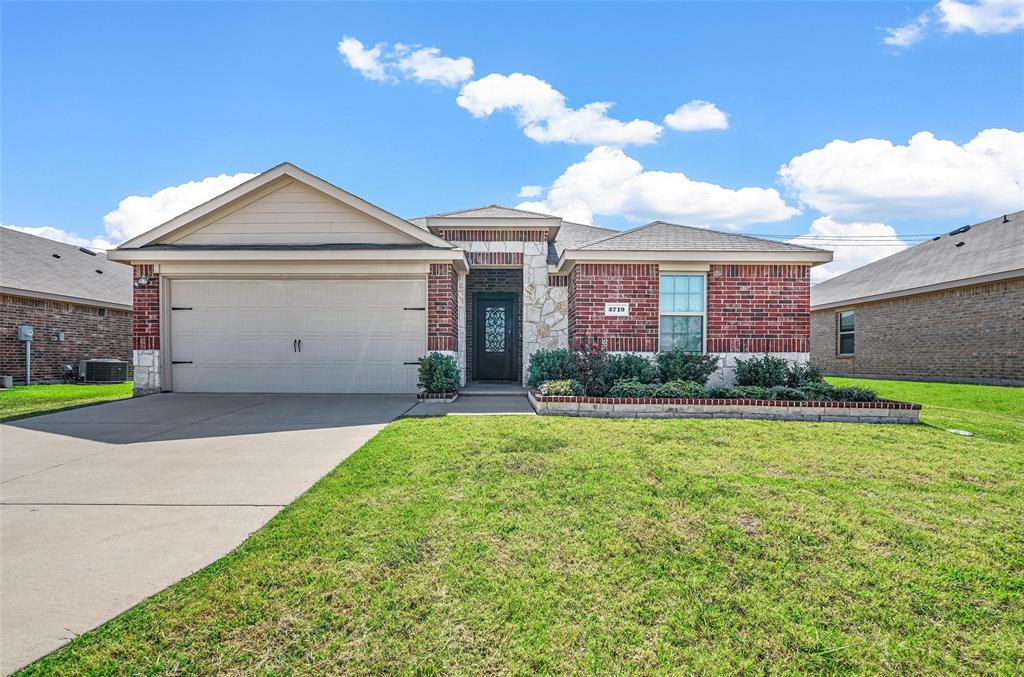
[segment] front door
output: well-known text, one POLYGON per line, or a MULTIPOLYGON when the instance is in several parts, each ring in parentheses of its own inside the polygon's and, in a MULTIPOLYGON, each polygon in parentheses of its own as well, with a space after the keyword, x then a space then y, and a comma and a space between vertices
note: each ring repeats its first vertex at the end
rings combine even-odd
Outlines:
POLYGON ((474 351, 475 357, 474 380, 515 380, 514 368, 515 342, 515 301, 511 298, 476 296, 474 310, 475 325, 474 330, 474 351))

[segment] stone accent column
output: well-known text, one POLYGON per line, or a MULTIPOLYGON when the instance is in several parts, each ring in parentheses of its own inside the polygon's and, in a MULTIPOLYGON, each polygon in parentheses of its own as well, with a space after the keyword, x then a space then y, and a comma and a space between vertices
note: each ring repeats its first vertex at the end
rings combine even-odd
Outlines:
POLYGON ((549 281, 546 242, 524 243, 523 270, 523 363, 522 383, 526 383, 530 356, 536 351, 568 347, 568 286, 550 286, 549 281))
POLYGON ((466 367, 467 353, 467 325, 466 325, 467 313, 466 276, 461 274, 458 278, 457 301, 458 324, 457 347, 457 361, 460 371, 460 386, 465 386, 467 379, 467 371, 466 367))
POLYGON ((133 265, 133 301, 132 324, 133 376, 133 396, 140 396, 160 392, 162 383, 160 345, 160 281, 153 265, 133 265))

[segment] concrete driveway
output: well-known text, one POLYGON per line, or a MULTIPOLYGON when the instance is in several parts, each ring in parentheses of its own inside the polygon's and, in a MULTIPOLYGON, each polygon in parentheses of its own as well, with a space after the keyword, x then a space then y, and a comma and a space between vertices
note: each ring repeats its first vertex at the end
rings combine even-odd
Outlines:
POLYGON ((6 674, 45 654, 227 553, 388 423, 415 405, 415 396, 269 395, 173 394, 169 393, 41 416, 0 426, 0 668, 6 674))

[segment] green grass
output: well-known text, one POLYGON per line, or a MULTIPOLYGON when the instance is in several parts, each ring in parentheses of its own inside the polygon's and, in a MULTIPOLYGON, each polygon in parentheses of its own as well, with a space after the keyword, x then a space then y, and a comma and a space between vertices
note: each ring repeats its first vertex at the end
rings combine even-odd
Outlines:
MULTIPOLYGON (((925 408, 926 426, 715 420, 619 420, 507 417, 407 419, 392 424, 249 539, 235 552, 29 667, 25 674, 410 674, 751 672, 1017 673, 1024 660, 1024 451, 1018 437, 1024 426, 1017 390, 945 391, 929 384, 892 384, 901 399, 932 399, 951 405, 925 408), (943 431, 946 424, 979 433, 966 438, 943 431)), ((890 385, 871 383, 886 395, 890 385)))
POLYGON ((17 386, 0 392, 0 421, 6 421, 80 406, 130 397, 132 393, 132 383, 94 385, 90 384, 17 386))

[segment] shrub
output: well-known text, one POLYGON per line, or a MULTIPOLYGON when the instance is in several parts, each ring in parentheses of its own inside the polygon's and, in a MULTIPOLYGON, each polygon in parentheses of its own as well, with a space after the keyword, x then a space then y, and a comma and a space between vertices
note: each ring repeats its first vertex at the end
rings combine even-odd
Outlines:
POLYGON ((756 357, 745 360, 741 359, 736 359, 736 382, 738 386, 756 386, 764 388, 770 388, 786 384, 786 379, 788 371, 788 364, 786 360, 769 355, 765 355, 761 357, 756 357))
POLYGON ((835 388, 826 382, 809 383, 800 388, 806 395, 808 400, 823 401, 829 401, 835 399, 835 388))
POLYGON ((726 386, 716 386, 705 389, 704 397, 712 399, 732 399, 738 397, 734 389, 726 386))
POLYGON ((417 385, 430 393, 448 393, 456 391, 459 385, 460 375, 458 367, 454 357, 438 352, 432 352, 419 359, 419 373, 417 385))
POLYGON ((578 396, 584 394, 584 390, 581 384, 577 381, 570 379, 557 380, 547 381, 541 384, 540 389, 541 393, 545 395, 573 395, 578 396))
POLYGON ((732 390, 734 398, 742 399, 765 400, 770 399, 771 392, 769 388, 758 386, 740 386, 732 390))
POLYGON ((528 371, 527 384, 533 387, 537 387, 546 381, 573 379, 575 375, 574 356, 569 350, 563 349, 555 350, 538 350, 530 356, 528 371))
POLYGON ((698 383, 702 386, 706 384, 711 375, 717 370, 719 361, 718 356, 694 353, 688 353, 680 349, 675 349, 670 351, 662 352, 657 355, 657 365, 661 381, 666 383, 670 381, 680 380, 698 383))
POLYGON ((803 386, 815 383, 821 383, 824 381, 822 373, 819 369, 808 364, 794 364, 788 367, 785 377, 785 385, 794 388, 802 388, 803 386))
POLYGON ((697 382, 678 380, 673 380, 654 387, 652 396, 659 398, 695 398, 702 397, 704 393, 703 386, 697 382))
POLYGON ((610 355, 608 363, 607 382, 614 383, 625 380, 634 380, 643 383, 655 383, 658 379, 658 369, 645 357, 632 353, 610 355))
POLYGON ((636 380, 622 380, 615 383, 610 389, 607 394, 611 397, 630 398, 635 398, 652 397, 657 384, 642 383, 636 380))
POLYGON ((587 396, 603 396, 608 390, 609 385, 608 376, 608 369, 609 361, 603 342, 600 338, 583 338, 577 350, 573 351, 573 366, 574 372, 571 377, 576 379, 583 387, 587 396))
POLYGON ((878 396, 874 391, 864 388, 863 387, 838 387, 833 389, 833 399, 840 401, 859 402, 873 402, 879 400, 878 396))
POLYGON ((786 386, 777 386, 770 389, 770 399, 774 400, 791 401, 800 401, 808 399, 807 394, 802 390, 786 386))

